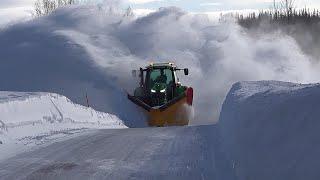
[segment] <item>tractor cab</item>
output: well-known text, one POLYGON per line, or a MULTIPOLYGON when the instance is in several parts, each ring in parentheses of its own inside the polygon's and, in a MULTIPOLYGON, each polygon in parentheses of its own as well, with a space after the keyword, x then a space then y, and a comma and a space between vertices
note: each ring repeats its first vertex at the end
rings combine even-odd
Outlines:
MULTIPOLYGON (((186 76, 188 73, 188 69, 179 69, 172 63, 161 63, 157 64, 151 64, 144 69, 141 68, 139 73, 140 81, 140 86, 135 89, 134 96, 138 97, 147 104, 152 107, 161 106, 172 100, 180 95, 184 93, 187 87, 182 86, 178 79, 176 72, 183 70, 186 76)), ((136 76, 137 72, 134 70, 132 75, 136 76)))

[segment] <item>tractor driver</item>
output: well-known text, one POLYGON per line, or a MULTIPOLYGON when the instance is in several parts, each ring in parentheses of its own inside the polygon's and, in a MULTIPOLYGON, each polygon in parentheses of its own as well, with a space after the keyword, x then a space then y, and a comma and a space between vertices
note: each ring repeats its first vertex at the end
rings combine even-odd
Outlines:
POLYGON ((165 75, 163 70, 161 70, 161 75, 156 78, 155 82, 158 83, 166 83, 167 79, 167 76, 165 75))

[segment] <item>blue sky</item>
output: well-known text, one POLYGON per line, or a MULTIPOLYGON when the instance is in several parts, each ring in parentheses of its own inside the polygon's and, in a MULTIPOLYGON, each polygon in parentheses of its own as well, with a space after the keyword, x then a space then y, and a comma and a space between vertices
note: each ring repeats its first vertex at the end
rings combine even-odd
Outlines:
MULTIPOLYGON (((176 6, 188 11, 196 12, 217 11, 231 10, 250 9, 265 9, 271 7, 273 0, 122 0, 125 6, 129 5, 134 8, 145 9, 158 9, 159 7, 170 6, 176 6)), ((35 0, 0 0, 0 9, 5 8, 11 8, 32 6, 35 0)), ((320 8, 320 0, 295 0, 298 7, 302 7, 307 6, 320 8)), ((102 0, 95 0, 98 1, 104 1, 102 0)), ((111 0, 114 1, 120 1, 118 0, 111 0)), ((90 1, 96 1, 92 0, 90 1)))
MULTIPOLYGON (((266 9, 272 7, 273 0, 220 0, 127 0, 126 4, 129 4, 131 7, 141 9, 156 9, 160 7, 167 6, 176 6, 188 11, 195 12, 221 11, 230 10, 256 9, 266 9)), ((320 0, 295 0, 297 7, 306 7, 304 6, 319 8, 320 6, 320 0)))
MULTIPOLYGON (((253 2, 242 2, 244 1, 239 2, 230 0, 224 0, 226 1, 220 0, 211 1, 209 0, 164 0, 160 1, 157 1, 145 3, 129 3, 133 8, 150 9, 157 9, 158 7, 169 6, 175 6, 180 7, 185 10, 195 12, 216 11, 228 10, 239 9, 246 9, 267 8, 271 5, 270 2, 262 2, 264 1, 257 2, 251 1, 253 2)), ((140 1, 138 0, 130 0, 133 1, 140 1)))

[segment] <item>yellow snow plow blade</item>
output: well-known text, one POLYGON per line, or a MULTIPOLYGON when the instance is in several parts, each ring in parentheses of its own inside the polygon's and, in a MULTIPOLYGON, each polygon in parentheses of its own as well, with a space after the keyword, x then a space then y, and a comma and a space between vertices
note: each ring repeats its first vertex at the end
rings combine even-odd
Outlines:
POLYGON ((147 117, 148 125, 154 127, 175 126, 183 126, 188 125, 191 120, 190 107, 187 102, 187 98, 185 95, 177 98, 160 107, 151 107, 146 104, 137 98, 133 96, 128 95, 128 98, 133 102, 144 109, 145 113, 147 117))
POLYGON ((188 112, 187 108, 186 97, 184 97, 169 107, 162 111, 160 110, 162 109, 152 109, 148 112, 147 110, 148 122, 149 126, 161 126, 159 127, 168 126, 184 126, 189 124, 188 112))

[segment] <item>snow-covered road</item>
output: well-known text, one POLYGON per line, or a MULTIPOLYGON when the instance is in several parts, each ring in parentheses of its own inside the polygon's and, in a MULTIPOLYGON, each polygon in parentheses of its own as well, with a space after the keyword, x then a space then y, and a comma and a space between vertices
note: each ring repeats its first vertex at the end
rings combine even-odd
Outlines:
POLYGON ((61 142, 55 143, 43 148, 30 152, 24 153, 0 163, 0 175, 1 179, 234 179, 233 176, 232 164, 223 152, 220 145, 217 127, 213 126, 201 126, 197 127, 181 127, 159 128, 130 129, 108 130, 96 130, 78 137, 61 142))

